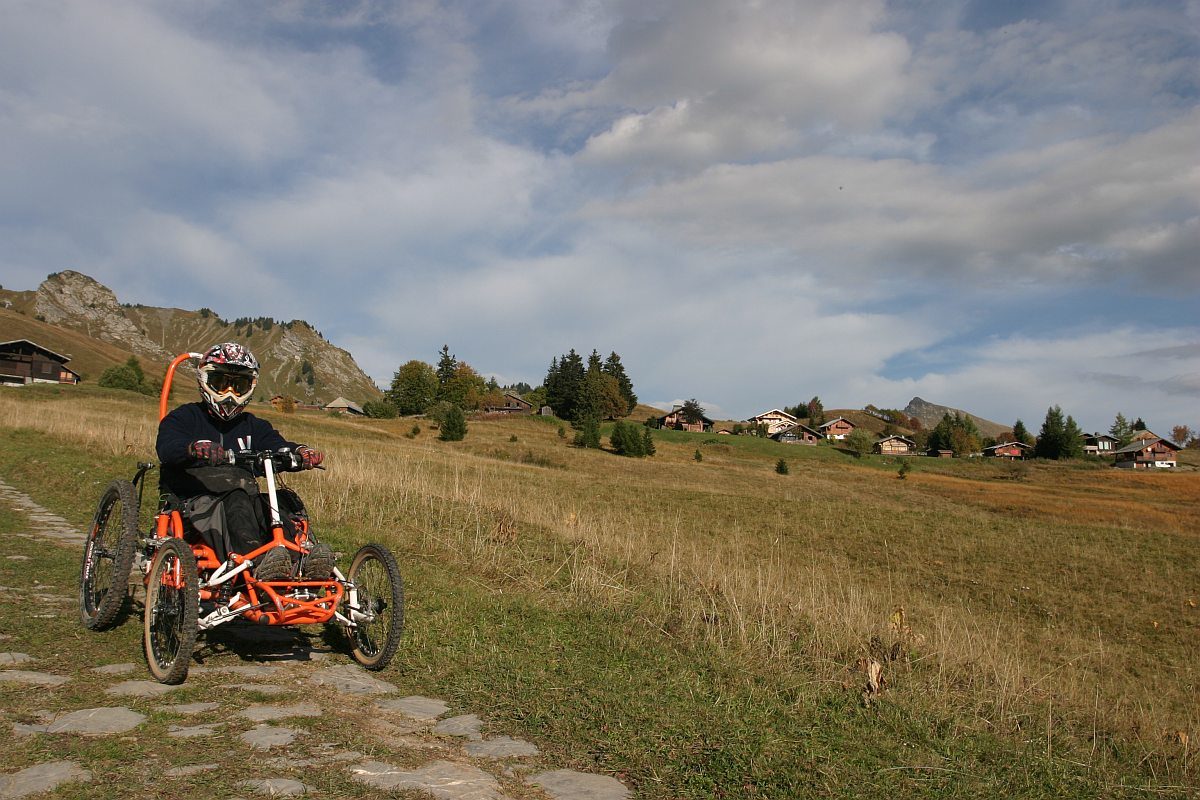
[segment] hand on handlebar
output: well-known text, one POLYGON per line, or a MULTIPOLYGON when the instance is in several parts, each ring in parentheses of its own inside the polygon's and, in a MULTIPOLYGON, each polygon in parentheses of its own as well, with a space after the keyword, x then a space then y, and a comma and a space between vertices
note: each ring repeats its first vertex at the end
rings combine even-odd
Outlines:
POLYGON ((200 440, 189 443, 188 452, 190 456, 209 465, 215 466, 221 464, 228 463, 225 449, 218 443, 207 440, 200 440))
POLYGON ((323 453, 306 446, 302 446, 298 448, 297 453, 300 459, 300 465, 302 469, 310 469, 319 468, 323 461, 324 457, 323 453))

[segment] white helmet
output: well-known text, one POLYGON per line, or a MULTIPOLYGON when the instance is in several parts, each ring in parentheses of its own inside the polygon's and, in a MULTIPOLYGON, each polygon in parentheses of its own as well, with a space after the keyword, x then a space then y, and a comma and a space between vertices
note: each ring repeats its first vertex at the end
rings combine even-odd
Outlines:
POLYGON ((229 421, 237 417, 250 401, 257 384, 259 365, 257 359, 243 346, 237 343, 228 342, 213 346, 203 356, 198 367, 198 382, 202 398, 214 415, 223 420, 229 421))

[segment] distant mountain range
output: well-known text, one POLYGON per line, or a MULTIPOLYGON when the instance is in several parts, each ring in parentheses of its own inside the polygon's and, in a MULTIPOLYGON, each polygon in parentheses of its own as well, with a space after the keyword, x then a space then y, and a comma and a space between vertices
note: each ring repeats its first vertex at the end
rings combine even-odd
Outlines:
POLYGON ((244 343, 263 364, 256 397, 265 400, 277 394, 289 395, 302 403, 324 404, 340 396, 358 403, 381 398, 381 392, 346 350, 334 346, 304 320, 279 322, 267 317, 226 321, 209 308, 194 311, 119 303, 113 291, 86 275, 70 270, 52 274, 34 291, 0 290, 0 341, 26 338, 71 358, 70 367, 88 381, 96 381, 105 368, 126 362, 131 354, 137 357, 150 377, 160 377, 173 356, 183 352, 200 352, 224 340, 244 343))

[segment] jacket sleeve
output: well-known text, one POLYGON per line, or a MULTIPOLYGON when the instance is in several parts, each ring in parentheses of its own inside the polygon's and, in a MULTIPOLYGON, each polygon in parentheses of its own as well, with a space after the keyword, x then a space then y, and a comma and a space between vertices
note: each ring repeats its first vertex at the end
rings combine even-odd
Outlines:
POLYGON ((195 460, 188 452, 188 447, 194 439, 194 433, 185 416, 177 409, 161 420, 156 443, 156 452, 160 463, 175 465, 191 465, 195 460))

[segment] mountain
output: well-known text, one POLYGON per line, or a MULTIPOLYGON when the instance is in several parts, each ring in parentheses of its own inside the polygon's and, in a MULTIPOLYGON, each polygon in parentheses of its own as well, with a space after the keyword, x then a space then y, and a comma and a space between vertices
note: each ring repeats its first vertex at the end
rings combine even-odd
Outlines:
POLYGON ((238 341, 252 350, 262 365, 256 397, 263 399, 279 394, 289 395, 304 403, 326 403, 341 395, 360 404, 381 397, 381 392, 346 351, 331 344, 309 324, 301 320, 280 323, 268 317, 225 321, 209 308, 196 311, 119 303, 112 290, 87 276, 71 270, 51 274, 34 292, 0 290, 0 329, 0 340, 27 338, 73 358, 70 365, 87 380, 96 380, 105 368, 124 362, 130 354, 137 356, 149 376, 160 376, 173 356, 182 352, 198 352, 222 341, 238 341))
POLYGON ((931 429, 936 426, 944 414, 948 413, 952 415, 956 413, 973 420, 983 437, 993 437, 1003 432, 1011 431, 1011 426, 994 422, 958 409, 928 402, 919 397, 914 397, 908 404, 904 410, 907 415, 919 419, 926 429, 931 429))

